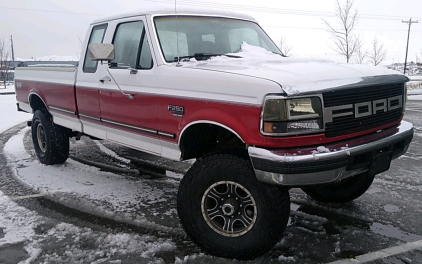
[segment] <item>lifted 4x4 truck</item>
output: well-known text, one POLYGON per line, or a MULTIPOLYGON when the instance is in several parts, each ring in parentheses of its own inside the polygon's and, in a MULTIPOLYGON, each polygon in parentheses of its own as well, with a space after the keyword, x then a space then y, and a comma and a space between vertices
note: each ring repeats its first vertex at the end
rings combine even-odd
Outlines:
POLYGON ((89 27, 78 67, 18 67, 15 74, 17 106, 19 111, 33 112, 32 135, 35 150, 40 161, 45 164, 65 163, 69 152, 69 137, 84 135, 107 140, 173 160, 197 159, 181 181, 177 197, 177 209, 183 229, 204 251, 217 256, 241 259, 251 259, 266 253, 280 240, 289 218, 290 209, 289 188, 299 187, 316 201, 332 203, 345 203, 358 198, 370 187, 375 175, 389 169, 391 161, 406 152, 413 136, 413 125, 402 120, 406 101, 405 83, 409 80, 405 75, 384 68, 287 58, 280 51, 252 17, 237 13, 200 10, 159 10, 144 11, 101 19, 94 22, 89 27))

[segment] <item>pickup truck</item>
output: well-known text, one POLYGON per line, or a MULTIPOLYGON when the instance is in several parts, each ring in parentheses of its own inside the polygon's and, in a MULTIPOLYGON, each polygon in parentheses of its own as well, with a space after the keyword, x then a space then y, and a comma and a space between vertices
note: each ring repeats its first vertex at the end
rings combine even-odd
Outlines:
POLYGON ((413 125, 402 120, 405 109, 407 77, 397 72, 382 68, 285 57, 269 37, 251 16, 236 13, 198 9, 175 10, 159 9, 142 11, 96 20, 89 27, 78 67, 22 67, 15 70, 17 110, 33 113, 31 128, 34 147, 41 164, 56 164, 65 162, 69 152, 69 137, 89 136, 93 138, 115 142, 125 146, 178 161, 196 159, 181 181, 177 197, 177 210, 182 226, 191 239, 207 253, 226 258, 253 259, 266 253, 280 240, 287 225, 290 212, 289 188, 298 187, 318 202, 345 203, 358 198, 369 188, 376 175, 389 169, 391 161, 406 152, 413 136, 413 125))

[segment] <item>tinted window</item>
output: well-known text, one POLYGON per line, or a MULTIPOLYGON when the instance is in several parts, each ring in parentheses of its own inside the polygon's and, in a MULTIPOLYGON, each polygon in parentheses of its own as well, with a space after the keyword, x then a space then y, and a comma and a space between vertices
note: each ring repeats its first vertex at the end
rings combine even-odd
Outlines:
POLYGON ((151 53, 150 48, 148 43, 148 39, 145 33, 143 35, 141 50, 139 58, 138 68, 141 69, 151 69, 153 65, 153 62, 151 53))
POLYGON ((115 58, 112 62, 113 66, 119 68, 129 68, 150 69, 152 66, 152 58, 148 43, 147 37, 145 33, 144 25, 142 21, 137 21, 133 22, 123 23, 117 27, 113 42, 115 49, 115 58))
MULTIPOLYGON (((90 38, 88 44, 88 45, 92 43, 102 43, 107 25, 105 24, 106 25, 101 25, 93 27, 90 38)), ((91 60, 88 56, 88 51, 86 51, 84 63, 83 67, 83 71, 92 73, 96 72, 98 62, 94 61, 91 60)))

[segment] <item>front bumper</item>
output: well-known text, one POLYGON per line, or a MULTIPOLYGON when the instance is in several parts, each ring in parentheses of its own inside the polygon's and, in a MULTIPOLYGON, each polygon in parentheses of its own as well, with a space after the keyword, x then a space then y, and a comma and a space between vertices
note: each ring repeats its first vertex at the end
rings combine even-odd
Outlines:
POLYGON ((248 151, 258 180, 264 182, 272 184, 288 186, 302 186, 327 183, 340 181, 346 178, 368 171, 373 174, 377 174, 389 169, 391 160, 398 157, 406 152, 413 137, 413 125, 408 122, 402 121, 398 127, 391 128, 367 135, 330 144, 311 148, 289 149, 275 149, 270 150, 256 147, 249 147, 248 151))

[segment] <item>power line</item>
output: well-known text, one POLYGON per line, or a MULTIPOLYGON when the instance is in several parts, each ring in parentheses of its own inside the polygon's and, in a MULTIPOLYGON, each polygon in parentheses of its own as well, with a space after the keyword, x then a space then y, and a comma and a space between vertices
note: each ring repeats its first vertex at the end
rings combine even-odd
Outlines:
MULTIPOLYGON (((31 9, 23 8, 1 7, 0 8, 1 9, 6 9, 24 11, 40 12, 57 13, 61 13, 75 15, 100 16, 102 15, 84 13, 74 12, 57 11, 51 10, 31 9)), ((299 29, 322 30, 326 30, 326 28, 298 27, 273 26, 267 25, 262 25, 263 27, 282 28, 299 29)), ((388 30, 366 29, 356 29, 363 31, 363 30, 382 31, 405 31, 403 30, 388 30)), ((167 3, 171 3, 170 1, 162 0, 143 0, 146 1, 158 2, 167 3)), ((301 10, 279 9, 274 9, 274 11, 281 10, 285 10, 289 11, 300 12, 301 10)), ((308 11, 305 12, 311 12, 324 14, 328 15, 331 13, 326 12, 308 11)), ((225 5, 221 5, 222 8, 223 6, 228 6, 241 7, 245 7, 247 6, 225 5)), ((387 19, 385 18, 381 18, 385 16, 379 15, 372 15, 375 16, 380 16, 380 18, 373 18, 376 19, 387 19)), ((261 11, 256 11, 259 12, 267 12, 263 10, 261 11)), ((214 5, 214 3, 207 2, 210 4, 214 5)), ((191 5, 189 4, 183 4, 186 5, 191 5)), ((215 5, 219 5, 221 4, 215 4, 215 5)), ((416 32, 420 32, 418 31, 413 31, 416 32)), ((302 14, 297 14, 300 15, 302 14)), ((396 16, 391 16, 394 17, 396 16)), ((392 19, 395 20, 397 19, 392 19)))
MULTIPOLYGON (((334 17, 336 13, 330 12, 316 11, 312 11, 300 9, 286 9, 274 8, 251 6, 239 5, 218 3, 206 2, 190 0, 178 0, 178 4, 180 5, 197 6, 215 8, 220 8, 232 10, 236 9, 238 10, 258 12, 269 13, 275 13, 291 15, 313 16, 326 17, 334 17)), ((397 16, 378 15, 372 14, 361 14, 359 18, 364 19, 387 20, 401 20, 401 17, 397 16)), ((170 4, 173 3, 173 0, 143 0, 145 1, 166 3, 170 4)))
MULTIPOLYGON (((271 13, 291 15, 309 16, 326 17, 334 17, 336 13, 330 12, 316 11, 312 11, 300 9, 286 9, 274 8, 251 6, 228 4, 208 2, 203 2, 191 0, 178 0, 179 5, 195 6, 215 8, 220 8, 232 10, 234 9, 246 11, 267 13, 271 13)), ((40 9, 18 8, 0 6, 0 9, 16 10, 23 11, 38 12, 55 13, 75 15, 95 16, 99 17, 104 15, 75 12, 61 11, 48 10, 40 9)), ((360 17, 362 19, 385 20, 401 20, 401 17, 397 16, 378 15, 372 14, 361 14, 360 17)), ((144 1, 165 3, 170 4, 174 4, 174 0, 142 0, 144 1)))
MULTIPOLYGON (((309 30, 322 30, 326 31, 328 29, 326 28, 308 27, 299 27, 283 26, 269 25, 261 24, 262 27, 267 28, 275 28, 290 29, 309 30)), ((407 30, 399 29, 395 29, 397 30, 391 29, 372 29, 366 28, 368 29, 362 28, 360 29, 358 28, 354 30, 361 31, 378 31, 383 32, 381 31, 398 32, 404 32, 407 30)), ((412 31, 415 32, 422 32, 420 31, 412 31)))
MULTIPOLYGON (((195 6, 215 8, 229 9, 230 10, 236 9, 240 10, 249 11, 269 13, 297 14, 303 13, 312 16, 333 16, 334 14, 329 12, 311 11, 303 10, 285 9, 273 8, 269 8, 253 6, 226 4, 208 2, 204 2, 184 0, 178 0, 178 4, 180 5, 195 6)), ((167 4, 173 3, 173 0, 143 0, 145 1, 154 2, 169 3, 167 4)))
POLYGON ((50 10, 34 9, 22 8, 18 8, 6 7, 0 6, 0 9, 15 10, 23 11, 38 12, 55 13, 65 14, 78 15, 95 16, 101 16, 103 15, 94 14, 80 13, 76 12, 58 11, 50 10))

